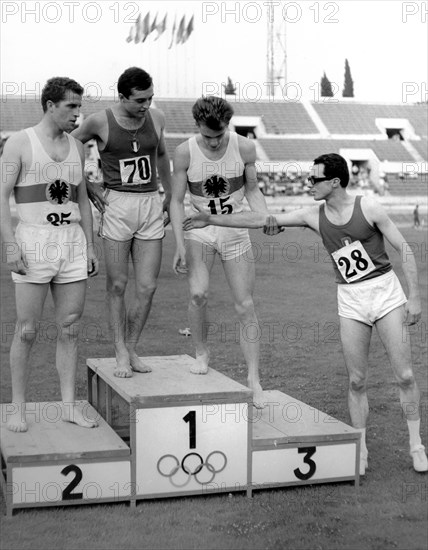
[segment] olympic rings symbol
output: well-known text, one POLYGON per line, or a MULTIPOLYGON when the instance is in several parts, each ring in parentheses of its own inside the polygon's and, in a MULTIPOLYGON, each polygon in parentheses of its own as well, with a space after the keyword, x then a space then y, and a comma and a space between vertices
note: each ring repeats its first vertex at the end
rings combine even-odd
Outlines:
POLYGON ((182 459, 181 463, 175 455, 169 454, 164 455, 157 461, 157 470, 161 476, 170 478, 170 481, 173 486, 178 488, 186 486, 190 482, 192 475, 199 485, 210 484, 214 479, 216 474, 219 473, 225 469, 227 464, 227 457, 223 452, 218 450, 210 452, 205 461, 203 459, 200 454, 193 452, 189 453, 182 459), (184 483, 178 483, 172 478, 177 474, 180 469, 188 476, 184 483), (215 455, 219 455, 222 460, 222 466, 216 468, 210 461, 215 455), (202 481, 198 476, 205 466, 211 477, 208 480, 202 481), (169 472, 166 470, 169 459, 173 459, 173 464, 169 472), (196 457, 199 463, 191 464, 193 462, 192 457, 196 457))

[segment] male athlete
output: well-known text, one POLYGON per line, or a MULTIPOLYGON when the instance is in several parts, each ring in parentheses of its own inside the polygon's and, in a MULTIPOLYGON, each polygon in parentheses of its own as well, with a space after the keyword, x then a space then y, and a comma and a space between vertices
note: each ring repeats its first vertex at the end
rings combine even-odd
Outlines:
POLYGON ((91 115, 71 134, 84 143, 92 139, 96 139, 101 161, 105 194, 94 184, 88 183, 89 196, 102 214, 100 233, 103 238, 107 278, 107 293, 111 328, 114 332, 114 343, 116 359, 115 377, 131 377, 133 372, 146 373, 151 371, 150 367, 142 362, 137 353, 137 344, 149 314, 160 268, 164 230, 163 211, 170 203, 170 165, 163 134, 165 125, 163 112, 150 108, 154 93, 152 77, 145 71, 136 67, 130 67, 120 76, 117 84, 119 101, 110 108, 91 115), (125 292, 128 280, 128 270, 129 256, 134 265, 136 290, 129 312, 125 311, 125 292), (165 190, 165 203, 163 204, 158 189, 157 170, 165 190))
POLYGON ((95 427, 98 423, 86 417, 75 402, 75 380, 77 365, 78 324, 84 307, 87 277, 98 273, 98 261, 93 250, 92 217, 83 175, 84 152, 82 144, 67 134, 74 128, 80 111, 83 88, 75 81, 68 78, 56 77, 48 80, 42 92, 41 101, 44 114, 41 123, 12 135, 6 142, 1 160, 1 232, 16 291, 17 324, 10 352, 13 410, 8 419, 7 426, 13 432, 27 432, 25 395, 30 353, 38 331, 44 304, 49 288, 52 294, 58 331, 56 365, 59 374, 62 400, 62 420, 72 422, 87 428, 95 427), (9 200, 13 190, 19 222, 14 234, 9 200))
POLYGON ((226 217, 233 212, 242 212, 244 196, 253 210, 259 212, 265 220, 268 213, 265 200, 259 189, 255 165, 256 153, 254 142, 229 130, 228 126, 233 113, 231 105, 220 97, 209 96, 198 99, 191 110, 200 133, 177 147, 174 157, 174 175, 171 204, 171 220, 177 246, 172 268, 177 272, 188 269, 188 279, 190 290, 188 313, 193 340, 196 350, 196 364, 190 369, 193 374, 204 374, 208 373, 209 353, 207 345, 207 331, 206 314, 210 272, 216 255, 220 256, 240 323, 241 334, 240 343, 248 368, 248 385, 253 391, 254 404, 258 407, 263 407, 263 392, 259 379, 259 339, 245 339, 245 328, 249 325, 257 327, 258 321, 254 310, 253 297, 255 270, 248 230, 238 228, 197 228, 183 234, 182 226, 184 210, 183 201, 188 188, 193 211, 199 207, 213 216, 226 217))
MULTIPOLYGON (((320 234, 324 245, 331 256, 338 286, 337 292, 341 342, 349 378, 348 403, 352 425, 362 432, 360 474, 364 474, 368 464, 368 453, 366 443, 366 426, 369 409, 367 395, 368 355, 373 326, 375 326, 387 353, 399 387, 401 407, 406 418, 409 432, 410 450, 414 469, 419 472, 428 471, 428 461, 420 436, 419 392, 412 370, 410 339, 402 337, 403 324, 414 325, 421 319, 421 308, 415 259, 402 235, 380 204, 371 198, 351 195, 347 192, 349 173, 346 160, 338 154, 326 154, 315 159, 310 178, 314 199, 326 203, 284 214, 275 215, 278 226, 299 226, 308 227, 320 234), (393 270, 384 246, 385 237, 400 255, 409 293, 407 299, 393 270)), ((184 222, 185 230, 194 230, 210 224, 233 227, 262 227, 268 222, 262 213, 244 213, 228 216, 214 216, 201 211, 184 222)))

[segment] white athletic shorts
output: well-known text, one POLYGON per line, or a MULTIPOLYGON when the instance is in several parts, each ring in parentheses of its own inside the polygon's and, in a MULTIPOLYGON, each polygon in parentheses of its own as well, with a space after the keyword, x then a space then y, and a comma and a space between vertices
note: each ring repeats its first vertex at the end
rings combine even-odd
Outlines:
POLYGON ((394 271, 391 271, 387 273, 374 278, 359 282, 348 284, 339 284, 337 289, 338 305, 338 313, 340 317, 348 318, 357 320, 371 326, 377 321, 393 310, 408 302, 400 283, 394 271))
POLYGON ((204 245, 204 251, 207 255, 218 252, 222 260, 230 260, 235 259, 248 252, 252 246, 247 229, 239 228, 231 228, 215 226, 210 225, 204 228, 188 230, 184 232, 184 236, 185 240, 194 240, 204 245))
POLYGON ((37 283, 42 284, 51 282, 60 284, 74 282, 87 279, 88 275, 87 271, 86 238, 82 228, 78 223, 56 227, 48 225, 33 225, 20 222, 16 228, 15 237, 20 247, 28 264, 26 276, 11 272, 12 278, 15 283, 37 283))
POLYGON ((108 239, 123 242, 131 241, 134 238, 144 240, 151 240, 162 239, 164 235, 163 212, 163 201, 158 191, 145 193, 120 192, 108 189, 106 192, 105 197, 109 204, 105 206, 105 211, 101 218, 99 230, 99 236, 108 239))

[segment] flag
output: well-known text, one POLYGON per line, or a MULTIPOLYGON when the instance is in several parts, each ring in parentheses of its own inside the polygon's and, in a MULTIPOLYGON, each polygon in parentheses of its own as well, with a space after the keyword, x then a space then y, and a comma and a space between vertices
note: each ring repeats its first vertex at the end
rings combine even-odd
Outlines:
POLYGON ((135 44, 139 43, 141 39, 141 16, 139 13, 136 21, 134 25, 135 29, 135 31, 134 40, 135 44))
POLYGON ((164 17, 163 21, 157 25, 156 29, 158 33, 155 39, 155 41, 159 38, 162 33, 165 32, 166 28, 167 17, 167 13, 164 17))
POLYGON ((173 27, 172 29, 171 40, 168 50, 169 48, 170 50, 173 44, 175 34, 176 26, 176 15, 175 17, 173 27))
POLYGON ((150 27, 150 33, 154 31, 157 27, 157 19, 158 13, 156 13, 155 17, 150 27))
POLYGON ((180 22, 179 27, 177 33, 176 40, 176 44, 180 44, 183 40, 185 29, 185 16, 183 16, 180 22))
POLYGON ((185 43, 188 39, 194 28, 193 21, 194 21, 194 17, 193 14, 183 34, 182 43, 185 43))
POLYGON ((128 43, 133 41, 135 37, 136 30, 135 27, 135 23, 131 26, 128 37, 127 36, 126 40, 128 43))
POLYGON ((142 33, 141 42, 145 42, 147 38, 151 31, 150 26, 150 12, 148 12, 144 18, 143 22, 142 23, 142 33))

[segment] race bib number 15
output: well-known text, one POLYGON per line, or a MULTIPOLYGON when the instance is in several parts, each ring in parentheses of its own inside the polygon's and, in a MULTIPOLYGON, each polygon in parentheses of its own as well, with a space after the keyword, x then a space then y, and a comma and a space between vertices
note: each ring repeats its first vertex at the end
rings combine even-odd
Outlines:
POLYGON ((138 185, 145 184, 151 181, 152 172, 151 171, 150 156, 141 156, 139 157, 134 157, 127 159, 120 159, 119 161, 122 185, 138 185))
POLYGON ((343 247, 333 253, 332 256, 342 276, 347 283, 353 282, 358 280, 375 270, 375 267, 367 252, 360 241, 355 241, 350 244, 343 247))

